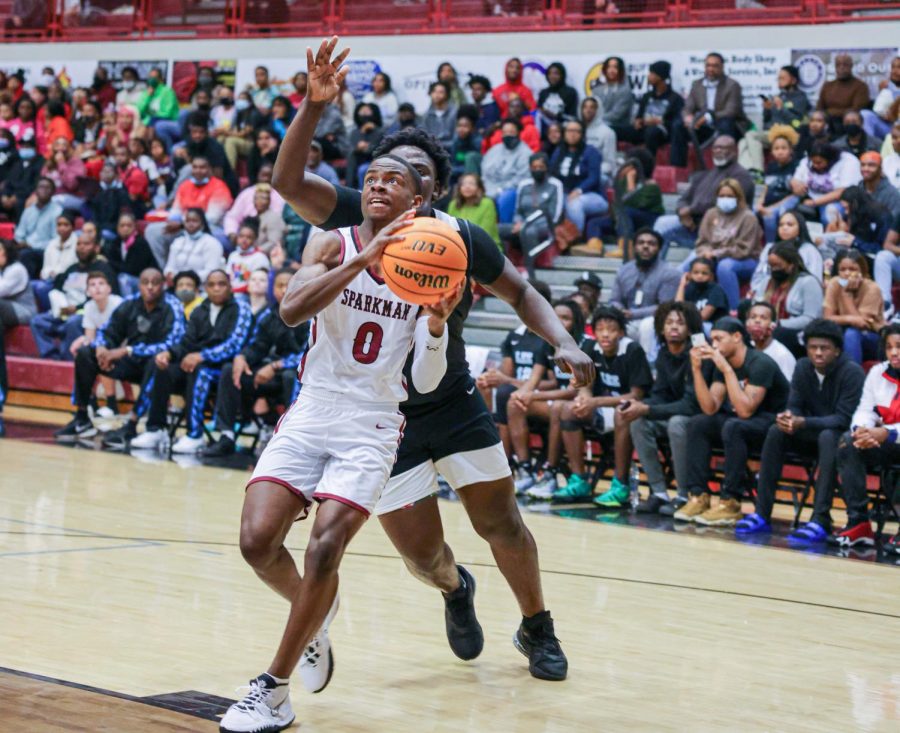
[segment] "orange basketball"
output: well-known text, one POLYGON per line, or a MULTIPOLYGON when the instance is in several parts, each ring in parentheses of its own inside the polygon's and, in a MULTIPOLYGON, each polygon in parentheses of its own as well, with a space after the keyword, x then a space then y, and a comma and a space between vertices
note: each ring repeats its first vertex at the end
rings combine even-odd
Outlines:
POLYGON ((430 217, 416 217, 409 226, 398 231, 397 235, 405 237, 403 241, 389 244, 385 249, 382 256, 383 277, 391 290, 402 299, 418 305, 427 305, 437 302, 442 296, 453 291, 466 277, 468 259, 466 247, 459 233, 447 224, 430 217))

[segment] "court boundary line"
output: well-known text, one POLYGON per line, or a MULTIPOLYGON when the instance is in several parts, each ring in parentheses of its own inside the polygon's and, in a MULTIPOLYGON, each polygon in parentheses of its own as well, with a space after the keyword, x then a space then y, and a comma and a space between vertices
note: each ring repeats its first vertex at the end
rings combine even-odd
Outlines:
MULTIPOLYGON (((900 615, 879 611, 861 609, 816 602, 721 589, 607 575, 602 575, 563 570, 541 568, 542 574, 598 580, 602 580, 681 590, 784 603, 815 608, 874 616, 892 619, 900 619, 900 615)), ((161 543, 165 545, 202 545, 238 548, 240 543, 232 542, 180 539, 135 537, 112 535, 49 533, 39 533, 10 530, 0 530, 0 534, 12 534, 38 536, 123 540, 161 543)), ((402 561, 400 555, 389 555, 346 550, 345 555, 355 557, 402 561)), ((470 566, 500 570, 496 564, 477 562, 468 562, 470 566)), ((306 546, 286 547, 290 551, 305 552, 306 546)))

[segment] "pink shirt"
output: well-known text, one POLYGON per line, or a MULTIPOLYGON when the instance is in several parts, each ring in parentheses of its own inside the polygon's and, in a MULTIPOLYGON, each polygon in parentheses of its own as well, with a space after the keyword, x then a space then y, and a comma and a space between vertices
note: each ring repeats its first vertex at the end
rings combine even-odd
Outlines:
MULTIPOLYGON (((225 216, 223 228, 226 235, 236 234, 242 221, 249 216, 259 215, 254 205, 255 185, 251 185, 238 194, 231 208, 225 216)), ((271 188, 270 203, 270 209, 280 216, 283 210, 285 203, 283 199, 275 190, 271 188)))

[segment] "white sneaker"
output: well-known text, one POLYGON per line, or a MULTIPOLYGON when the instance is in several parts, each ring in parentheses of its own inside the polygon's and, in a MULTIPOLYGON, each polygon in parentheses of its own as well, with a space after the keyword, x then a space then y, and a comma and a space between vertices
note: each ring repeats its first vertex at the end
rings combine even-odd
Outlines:
POLYGON ((299 672, 304 688, 311 693, 318 693, 325 689, 332 677, 334 666, 333 654, 328 633, 328 628, 336 615, 339 607, 339 596, 337 593, 319 632, 309 643, 304 651, 299 663, 299 672))
POLYGON ((206 445, 206 440, 202 437, 193 438, 185 434, 175 442, 172 447, 172 452, 180 454, 195 454, 206 445))
POLYGON ((95 416, 101 419, 111 419, 117 416, 107 405, 97 410, 95 416))
POLYGON ((163 430, 154 430, 145 432, 131 440, 130 445, 131 449, 144 449, 155 450, 164 445, 167 439, 167 433, 163 430))
POLYGON ((269 675, 262 675, 249 683, 249 690, 242 700, 231 705, 221 720, 219 730, 223 733, 266 733, 284 730, 292 724, 295 718, 291 705, 287 685, 276 685, 269 675))
POLYGON ((519 477, 515 479, 514 483, 515 489, 515 494, 519 496, 523 495, 535 485, 535 478, 533 474, 527 470, 521 469, 519 472, 519 477))
POLYGON ((555 473, 542 479, 525 493, 531 499, 543 501, 550 501, 554 493, 558 488, 557 478, 555 473))

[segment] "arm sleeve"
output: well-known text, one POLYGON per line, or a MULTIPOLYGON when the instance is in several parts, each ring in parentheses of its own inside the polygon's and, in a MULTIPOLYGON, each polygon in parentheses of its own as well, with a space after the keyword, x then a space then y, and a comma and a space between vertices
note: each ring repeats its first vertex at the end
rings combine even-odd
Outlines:
POLYGON ((239 309, 235 325, 229 337, 218 345, 201 350, 201 355, 204 361, 215 362, 222 362, 232 358, 238 353, 246 340, 252 319, 252 315, 249 305, 242 301, 237 301, 239 309))
POLYGON ((504 270, 506 259, 489 234, 480 227, 461 220, 461 229, 468 231, 471 241, 471 251, 470 256, 473 260, 470 264, 470 271, 475 280, 488 285, 498 279, 504 270))
POLYGON ((860 401, 865 377, 864 373, 860 367, 855 366, 847 369, 837 390, 838 398, 832 415, 821 417, 807 417, 805 427, 819 431, 827 429, 838 430, 846 430, 850 425, 857 405, 860 401))
POLYGON ((343 186, 335 186, 337 198, 334 210, 319 227, 324 230, 336 229, 341 227, 358 225, 362 223, 363 219, 361 208, 361 193, 354 189, 343 186))
POLYGON ((436 339, 428 332, 428 316, 418 318, 415 329, 414 356, 411 371, 413 385, 419 394, 426 394, 435 390, 445 375, 447 367, 446 354, 448 339, 448 329, 445 323, 442 336, 436 339))
POLYGON ((181 304, 173 298, 166 297, 165 306, 169 308, 164 325, 166 332, 165 338, 159 342, 133 345, 133 354, 139 357, 151 357, 164 351, 172 352, 185 335, 185 321, 181 304))

